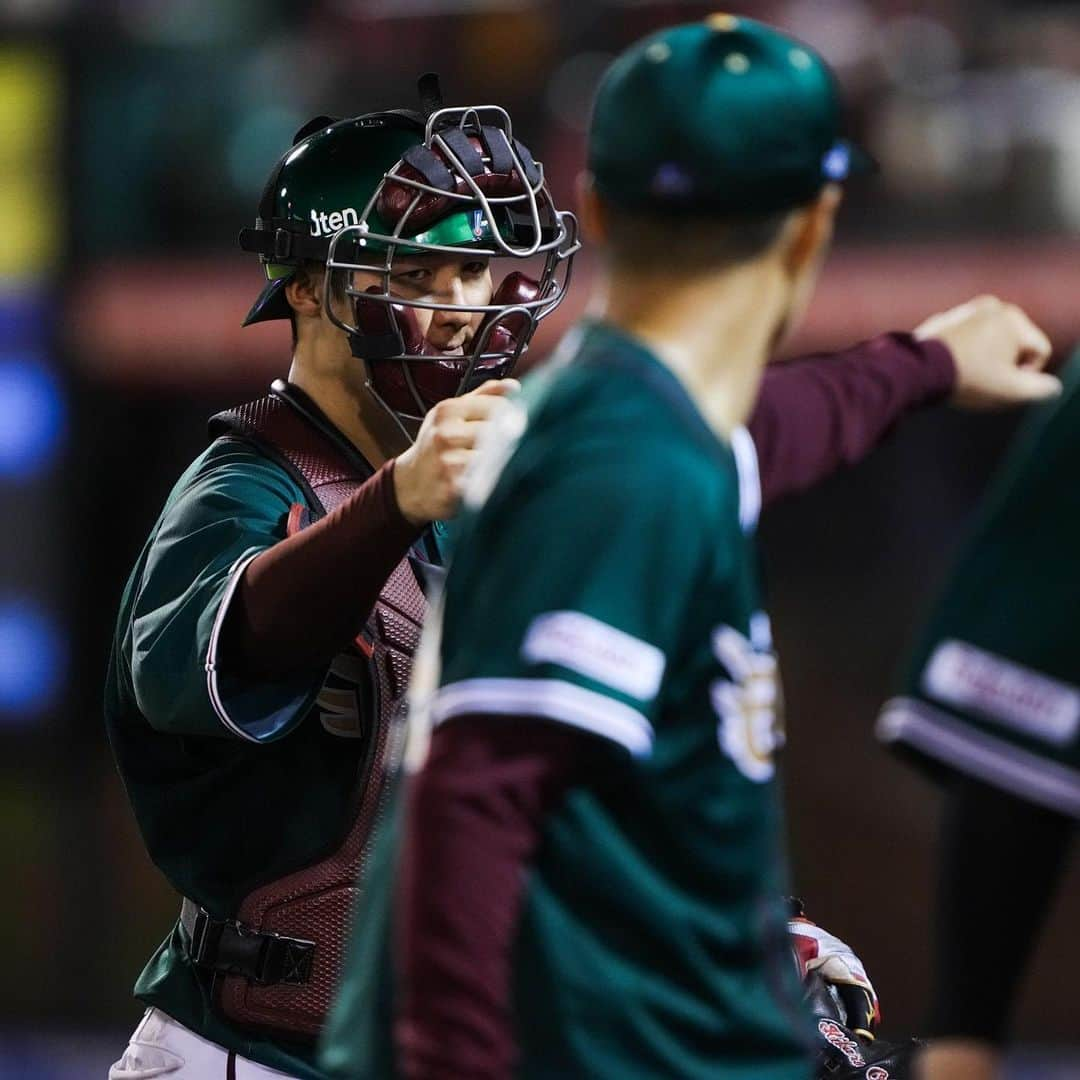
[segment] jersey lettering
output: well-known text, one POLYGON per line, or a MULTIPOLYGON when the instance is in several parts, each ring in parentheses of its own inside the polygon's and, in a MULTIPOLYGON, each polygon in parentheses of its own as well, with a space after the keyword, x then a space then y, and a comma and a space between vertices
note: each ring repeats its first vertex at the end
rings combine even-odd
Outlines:
POLYGON ((712 705, 720 719, 718 727, 718 741, 721 748, 745 777, 759 784, 770 780, 775 772, 773 754, 784 742, 781 723, 776 658, 772 652, 756 648, 752 642, 731 627, 721 626, 713 633, 712 644, 714 654, 727 671, 729 679, 717 679, 709 686, 712 705))

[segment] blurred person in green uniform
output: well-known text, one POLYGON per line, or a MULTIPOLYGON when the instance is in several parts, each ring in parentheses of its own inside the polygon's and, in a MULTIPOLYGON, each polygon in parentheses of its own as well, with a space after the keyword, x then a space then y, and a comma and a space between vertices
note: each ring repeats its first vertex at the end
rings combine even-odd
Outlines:
MULTIPOLYGON (((830 240, 842 181, 863 159, 841 136, 835 84, 821 59, 800 43, 751 19, 719 16, 655 34, 621 55, 600 84, 590 135, 586 221, 603 262, 591 314, 566 337, 556 357, 493 422, 469 474, 446 591, 417 660, 407 760, 414 774, 377 838, 344 984, 324 1041, 323 1063, 333 1075, 373 1078, 751 1077, 785 1080, 810 1076, 813 1029, 788 940, 774 755, 783 741, 776 663, 756 577, 753 534, 761 501, 760 464, 775 448, 746 430, 769 355, 797 322, 810 297, 830 240)), ((1045 340, 1021 317, 1004 338, 998 374, 1030 349, 1045 361, 1045 340)), ((1015 399, 1055 392, 1054 379, 1031 371, 1015 399)), ((852 1077, 873 1065, 843 1042, 852 1077)), ((866 977, 853 956, 848 975, 866 977)))
POLYGON ((1066 865, 1080 813, 1080 568, 1080 354, 1064 372, 1065 394, 1032 414, 1001 469, 911 660, 904 694, 887 703, 877 725, 881 739, 940 779, 946 791, 940 848, 933 1003, 927 1033, 934 1038, 922 1064, 927 1080, 986 1080, 999 1074, 1000 1052, 1023 974, 1066 865))

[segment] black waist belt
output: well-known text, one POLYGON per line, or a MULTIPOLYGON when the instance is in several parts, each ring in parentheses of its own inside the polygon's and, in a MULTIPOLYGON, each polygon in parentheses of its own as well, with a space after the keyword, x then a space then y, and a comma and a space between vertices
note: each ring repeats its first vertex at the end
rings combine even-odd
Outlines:
POLYGON ((252 930, 237 921, 215 919, 191 900, 183 898, 180 921, 188 936, 188 955, 197 966, 224 973, 244 976, 262 985, 281 983, 299 985, 310 981, 315 942, 252 930))

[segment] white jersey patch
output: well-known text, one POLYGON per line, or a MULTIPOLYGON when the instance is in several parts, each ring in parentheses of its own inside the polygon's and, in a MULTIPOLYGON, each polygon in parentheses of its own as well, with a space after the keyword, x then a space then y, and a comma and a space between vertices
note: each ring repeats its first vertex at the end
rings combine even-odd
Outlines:
POLYGON ((643 702, 651 701, 658 694, 666 663, 663 652, 655 646, 588 615, 574 611, 554 611, 537 616, 529 626, 522 648, 522 657, 530 663, 554 663, 643 702))
POLYGON ((923 687, 930 696, 946 704, 973 711, 1004 726, 1055 745, 1065 745, 1074 739, 1080 726, 1080 689, 959 640, 948 640, 939 644, 924 670, 923 687))

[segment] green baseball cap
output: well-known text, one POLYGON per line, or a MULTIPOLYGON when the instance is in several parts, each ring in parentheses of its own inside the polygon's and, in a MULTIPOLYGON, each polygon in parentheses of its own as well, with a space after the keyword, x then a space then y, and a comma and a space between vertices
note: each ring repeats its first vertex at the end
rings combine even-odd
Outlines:
POLYGON ((876 167, 866 153, 840 136, 841 112, 837 82, 823 59, 808 46, 768 25, 742 16, 716 14, 703 21, 667 28, 634 44, 613 62, 602 80, 595 101, 588 143, 588 161, 598 193, 615 205, 650 212, 728 216, 760 215, 795 207, 811 201, 824 185, 876 167))

